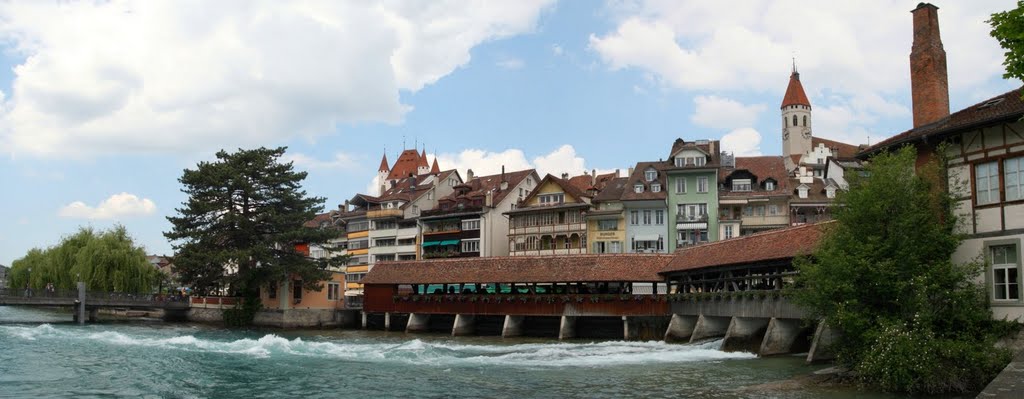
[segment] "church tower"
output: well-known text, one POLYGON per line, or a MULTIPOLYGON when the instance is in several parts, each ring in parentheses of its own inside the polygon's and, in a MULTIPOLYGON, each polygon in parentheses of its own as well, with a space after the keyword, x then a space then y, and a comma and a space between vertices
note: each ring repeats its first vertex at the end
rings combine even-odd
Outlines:
POLYGON ((812 150, 812 141, 811 106, 800 81, 798 72, 794 61, 793 70, 781 105, 782 121, 782 148, 787 167, 790 171, 797 166, 792 159, 792 155, 802 156, 812 150))
POLYGON ((430 165, 427 161, 426 153, 424 148, 417 161, 417 175, 424 175, 430 173, 430 165))

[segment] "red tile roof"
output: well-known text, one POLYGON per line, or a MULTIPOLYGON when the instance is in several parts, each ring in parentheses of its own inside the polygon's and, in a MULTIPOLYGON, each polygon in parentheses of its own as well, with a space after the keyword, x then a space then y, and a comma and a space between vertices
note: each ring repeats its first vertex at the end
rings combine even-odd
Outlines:
MULTIPOLYGON (((508 184, 507 190, 500 190, 502 174, 498 174, 482 176, 477 176, 460 186, 468 187, 470 191, 463 195, 468 198, 477 197, 484 198, 488 192, 494 192, 492 201, 495 206, 511 193, 515 187, 521 183, 526 178, 532 176, 539 181, 539 177, 536 174, 535 169, 528 169, 519 171, 507 172, 503 175, 508 184)), ((459 196, 456 191, 440 200, 447 201, 456 201, 459 196)))
POLYGON ((675 256, 667 254, 604 254, 598 255, 534 256, 463 258, 377 263, 361 282, 367 284, 510 283, 579 282, 628 281, 639 282, 664 280, 658 274, 675 256))
POLYGON ((389 166, 387 161, 386 154, 384 154, 383 153, 381 162, 378 171, 390 171, 389 166))
POLYGON ((619 201, 625 190, 627 178, 625 177, 616 177, 608 181, 593 200, 596 203, 614 201, 619 201))
POLYGON ((331 212, 326 212, 324 213, 318 214, 312 219, 304 223, 303 226, 309 228, 316 228, 320 227, 322 223, 326 222, 330 223, 332 221, 331 212))
MULTIPOLYGON (((530 199, 539 193, 540 188, 544 186, 546 182, 550 181, 556 184, 562 188, 565 195, 572 197, 580 202, 577 204, 566 204, 569 205, 589 205, 583 199, 591 197, 570 183, 568 179, 563 179, 547 174, 522 201, 527 204, 530 199)), ((520 210, 547 209, 552 206, 547 205, 540 206, 526 206, 518 207, 511 212, 519 212, 520 210)))
POLYGON ((662 271, 663 274, 704 268, 748 264, 766 261, 790 259, 797 256, 810 254, 817 246, 827 228, 834 222, 817 223, 768 231, 686 248, 676 251, 675 256, 662 271))
POLYGON ((620 198, 623 201, 652 200, 664 200, 667 196, 668 187, 666 173, 663 171, 671 166, 668 162, 638 162, 635 166, 632 174, 626 178, 625 187, 620 198), (658 171, 656 180, 652 182, 647 182, 645 176, 645 171, 652 167, 658 171), (655 192, 651 191, 650 184, 656 182, 661 183, 661 192, 655 192), (636 193, 634 187, 637 184, 643 185, 644 189, 642 193, 636 193))
POLYGON ((895 146, 931 137, 941 139, 948 135, 979 126, 1018 119, 1024 115, 1024 101, 1020 98, 1024 92, 1024 88, 1019 88, 981 102, 954 113, 948 117, 936 122, 918 127, 896 135, 873 145, 861 153, 861 157, 895 146))
POLYGON ((433 161, 430 172, 431 174, 435 174, 440 173, 440 169, 438 165, 438 164, 436 157, 433 161))
POLYGON ((399 156, 387 177, 387 180, 391 180, 400 179, 416 175, 420 164, 420 156, 418 152, 413 149, 408 150, 404 150, 399 156))
POLYGON ((843 158, 851 158, 856 156, 860 152, 861 148, 860 146, 854 145, 817 137, 812 137, 812 146, 817 147, 819 143, 824 144, 826 148, 833 150, 832 156, 843 158))
POLYGON ((723 168, 719 170, 719 183, 727 186, 721 191, 721 195, 733 197, 739 196, 780 195, 789 195, 788 174, 782 156, 760 156, 756 157, 735 157, 735 168, 723 168), (755 187, 749 192, 732 192, 728 177, 741 170, 746 170, 756 177, 755 187), (764 191, 762 182, 769 178, 776 182, 774 191, 764 191))
POLYGON ((791 105, 801 105, 810 106, 810 103, 805 93, 799 78, 799 73, 794 70, 791 75, 782 103, 780 108, 784 108, 791 105))

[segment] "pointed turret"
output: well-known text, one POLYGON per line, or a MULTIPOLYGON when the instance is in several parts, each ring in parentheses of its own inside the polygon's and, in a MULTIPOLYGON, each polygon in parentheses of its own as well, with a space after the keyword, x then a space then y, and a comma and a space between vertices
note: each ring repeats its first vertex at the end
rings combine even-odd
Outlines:
POLYGON ((440 172, 439 166, 436 157, 435 157, 432 164, 430 172, 432 174, 439 174, 440 172))
POLYGON ((386 156, 386 153, 382 155, 382 159, 379 168, 378 172, 389 172, 390 170, 386 156))
POLYGON ((781 108, 785 108, 792 105, 801 105, 810 107, 810 103, 807 97, 800 81, 799 75, 794 62, 793 70, 791 74, 790 80, 781 105, 781 108))
POLYGON ((420 155, 419 166, 425 167, 429 167, 429 165, 427 161, 427 157, 425 151, 425 149, 423 149, 420 155))

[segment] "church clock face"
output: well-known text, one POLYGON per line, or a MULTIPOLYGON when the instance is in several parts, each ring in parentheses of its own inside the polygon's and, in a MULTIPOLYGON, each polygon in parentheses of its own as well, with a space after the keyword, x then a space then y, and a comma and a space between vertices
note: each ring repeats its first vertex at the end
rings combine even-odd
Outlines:
POLYGON ((811 136, 811 130, 807 128, 805 128, 802 130, 802 134, 804 138, 810 138, 811 136))

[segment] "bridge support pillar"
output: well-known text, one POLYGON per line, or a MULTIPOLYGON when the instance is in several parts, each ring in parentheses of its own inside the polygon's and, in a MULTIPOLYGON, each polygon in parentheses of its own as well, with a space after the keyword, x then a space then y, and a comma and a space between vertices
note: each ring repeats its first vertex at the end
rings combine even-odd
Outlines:
POLYGON ((577 316, 567 316, 563 315, 561 319, 558 339, 561 340, 575 338, 576 334, 576 326, 577 316))
POLYGON ((85 312, 86 300, 86 288, 84 282, 77 282, 78 298, 78 303, 76 311, 77 315, 77 321, 80 325, 84 325, 86 316, 85 312))
POLYGON ((786 319, 772 318, 769 322, 762 342, 758 354, 761 356, 767 356, 785 354, 791 353, 799 336, 800 336, 803 329, 801 325, 802 321, 798 319, 786 319))
POLYGON ((698 318, 697 316, 686 316, 678 314, 673 314, 669 323, 669 325, 665 333, 664 340, 667 342, 688 342, 693 334, 698 318))
POLYGON ((98 308, 93 308, 88 310, 88 320, 91 324, 97 321, 98 308))
POLYGON ((414 332, 425 332, 429 331, 430 314, 422 314, 410 313, 407 325, 405 330, 407 333, 414 332))
POLYGON ((384 330, 387 331, 391 331, 391 313, 387 311, 384 315, 384 330))
POLYGON ((719 317, 700 315, 697 320, 694 330, 690 338, 689 342, 694 343, 711 338, 723 337, 727 331, 730 321, 730 317, 719 317))
POLYGON ((825 320, 819 322, 814 334, 809 352, 807 358, 807 363, 811 363, 819 361, 835 359, 835 355, 832 349, 832 345, 838 338, 836 332, 830 328, 825 320))
POLYGON ((368 316, 366 312, 364 311, 360 311, 361 317, 361 328, 363 329, 367 329, 368 323, 368 316))
POLYGON ((722 350, 728 352, 741 351, 757 353, 764 339, 764 335, 771 319, 763 318, 733 317, 731 320, 722 344, 722 350))
POLYGON ((475 334, 475 316, 466 314, 457 314, 454 321, 451 336, 470 336, 475 334))
POLYGON ((505 318, 502 329, 502 337, 504 338, 521 336, 523 333, 524 316, 520 316, 506 315, 505 318))

